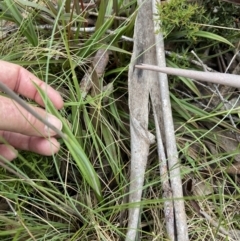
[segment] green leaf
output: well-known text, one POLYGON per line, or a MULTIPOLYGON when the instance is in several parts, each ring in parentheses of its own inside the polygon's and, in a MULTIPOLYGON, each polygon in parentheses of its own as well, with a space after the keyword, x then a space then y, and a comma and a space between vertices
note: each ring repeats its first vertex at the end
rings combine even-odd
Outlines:
MULTIPOLYGON (((36 9, 34 10, 39 10, 48 14, 53 17, 56 15, 56 11, 54 8, 54 12, 51 11, 47 8, 43 6, 45 5, 34 3, 36 2, 32 2, 24 0, 18 0, 18 3, 22 5, 22 6, 26 6, 36 9)), ((49 4, 48 2, 47 5, 49 4)))
POLYGON ((204 31, 200 31, 193 33, 193 36, 201 37, 215 40, 221 42, 225 43, 233 47, 234 47, 234 45, 226 39, 216 34, 210 32, 204 31))
MULTIPOLYGON (((200 98, 201 94, 195 84, 191 79, 179 76, 177 77, 192 91, 198 96, 199 96, 200 98)), ((167 60, 167 62, 168 66, 176 68, 178 68, 180 67, 176 65, 176 64, 169 60, 167 60)))
POLYGON ((41 89, 35 85, 45 103, 46 109, 51 113, 56 116, 62 121, 63 125, 63 131, 66 135, 67 136, 63 140, 69 151, 77 165, 83 177, 86 181, 92 188, 97 196, 98 200, 102 200, 101 187, 99 179, 90 161, 84 151, 82 147, 77 140, 70 129, 69 126, 56 109, 46 95, 46 93, 41 89))
POLYGON ((95 25, 96 29, 97 30, 103 26, 105 20, 105 16, 108 3, 108 0, 104 0, 106 1, 100 1, 100 6, 97 20, 95 25))
POLYGON ((82 58, 86 58, 87 57, 95 51, 96 51, 96 44, 100 44, 99 43, 101 40, 101 38, 106 32, 110 27, 112 25, 113 21, 114 18, 110 18, 87 40, 84 44, 84 45, 79 52, 78 55, 79 56, 82 58))
MULTIPOLYGON (((10 14, 11 12, 12 18, 13 18, 15 23, 20 27, 20 29, 26 37, 30 43, 34 46, 37 46, 38 44, 38 38, 33 26, 32 19, 29 17, 26 19, 23 18, 21 11, 17 8, 17 4, 15 2, 7 0, 4 0, 5 3, 8 8, 9 12, 10 14)), ((3 12, 3 16, 4 18, 4 14, 3 12)))

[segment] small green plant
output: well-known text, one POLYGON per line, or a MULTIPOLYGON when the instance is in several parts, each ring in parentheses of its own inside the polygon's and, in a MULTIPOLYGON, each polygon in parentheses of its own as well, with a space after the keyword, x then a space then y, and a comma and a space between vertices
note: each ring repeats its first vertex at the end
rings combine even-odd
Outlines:
POLYGON ((165 36, 169 35, 172 31, 186 31, 186 34, 187 38, 192 39, 194 38, 194 33, 195 33, 199 31, 199 25, 195 23, 199 22, 205 11, 204 8, 196 3, 190 3, 186 0, 174 0, 176 1, 171 1, 165 4, 159 4, 157 5, 158 13, 158 19, 160 27, 162 32, 165 36))

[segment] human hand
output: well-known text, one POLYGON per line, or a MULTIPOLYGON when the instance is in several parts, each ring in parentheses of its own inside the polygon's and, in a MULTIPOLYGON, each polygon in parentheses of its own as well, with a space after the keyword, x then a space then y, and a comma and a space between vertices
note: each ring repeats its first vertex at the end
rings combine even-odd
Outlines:
MULTIPOLYGON (((51 155, 59 151, 60 145, 54 136, 57 134, 55 133, 14 101, 14 100, 0 95, 0 160, 1 156, 9 160, 16 158, 17 154, 17 149, 30 151, 45 155, 51 155), (5 144, 6 141, 9 145, 5 144)), ((16 92, 32 100, 44 107, 44 103, 36 88, 33 83, 33 82, 46 92, 49 98, 57 109, 61 109, 63 106, 63 101, 59 93, 22 67, 4 61, 0 61, 0 81, 16 92)), ((58 129, 61 130, 62 126, 61 121, 41 108, 40 107, 30 107, 40 115, 45 118, 58 129)))

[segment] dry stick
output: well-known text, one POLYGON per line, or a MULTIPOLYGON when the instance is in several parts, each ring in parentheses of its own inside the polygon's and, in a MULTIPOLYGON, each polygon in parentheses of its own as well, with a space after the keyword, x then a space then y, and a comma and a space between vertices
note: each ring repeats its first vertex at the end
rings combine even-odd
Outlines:
MULTIPOLYGON (((176 144, 175 132, 174 127, 172 113, 170 98, 169 93, 168 79, 166 74, 159 73, 158 75, 161 97, 163 118, 165 138, 165 145, 167 156, 171 187, 173 199, 175 219, 176 229, 177 234, 176 237, 177 241, 189 241, 188 234, 187 221, 184 202, 181 176, 179 159, 178 158, 178 152, 176 144)), ((158 30, 159 34, 155 34, 155 44, 157 60, 157 65, 161 67, 166 67, 165 55, 164 40, 162 33, 158 30)), ((153 16, 156 16, 158 11, 156 10, 157 2, 156 0, 152 2, 153 16)), ((155 30, 157 30, 157 26, 155 24, 155 30)), ((154 23, 157 24, 155 20, 153 19, 154 23)))
MULTIPOLYGON (((168 172, 168 168, 167 159, 165 151, 163 141, 165 144, 165 135, 163 131, 164 129, 163 117, 164 113, 162 108, 161 93, 159 82, 162 80, 159 78, 166 78, 164 76, 157 74, 155 79, 152 85, 150 94, 151 98, 150 100, 152 104, 155 125, 157 142, 157 146, 159 163, 159 167, 161 179, 162 193, 162 197, 164 201, 164 216, 166 224, 167 236, 170 241, 174 241, 176 239, 177 235, 175 227, 175 222, 176 224, 174 213, 174 208, 173 197, 170 182, 170 173, 168 172)), ((161 41, 162 37, 161 33, 155 35, 154 33, 159 32, 156 30, 160 27, 156 26, 157 22, 153 19, 154 30, 152 34, 154 35, 154 48, 159 48, 157 42, 161 41)), ((156 61, 157 63, 161 62, 161 65, 165 66, 165 58, 159 58, 159 53, 164 56, 165 55, 164 50, 164 46, 157 51, 155 49, 156 55, 156 61)), ((152 1, 152 8, 153 16, 155 16, 156 10, 156 1, 152 1)))
POLYGON ((163 198, 167 200, 164 201, 164 212, 166 225, 167 233, 168 237, 170 241, 174 241, 175 239, 175 234, 174 221, 175 223, 174 217, 174 213, 172 197, 172 193, 169 181, 167 162, 167 161, 164 149, 163 142, 162 138, 156 111, 155 107, 153 106, 154 121, 155 123, 157 142, 157 146, 159 162, 159 168, 162 182, 163 198))
MULTIPOLYGON (((93 63, 92 64, 88 69, 85 74, 80 83, 80 87, 82 92, 82 98, 85 99, 89 91, 94 85, 93 79, 94 71, 96 72, 96 78, 99 83, 98 84, 97 83, 95 89, 99 84, 100 86, 100 79, 101 79, 103 75, 109 60, 109 51, 107 51, 103 49, 99 49, 96 53, 93 59, 93 63)), ((100 90, 101 89, 97 90, 100 91, 100 90)))
POLYGON ((152 19, 151 1, 138 0, 139 9, 134 28, 134 43, 132 56, 129 68, 128 80, 129 88, 130 129, 131 137, 131 168, 129 194, 129 203, 128 228, 125 241, 135 241, 137 238, 139 226, 141 205, 138 203, 141 201, 145 171, 147 163, 149 151, 149 146, 152 142, 153 135, 148 130, 149 97, 149 90, 151 79, 156 79, 156 73, 152 72, 148 73, 144 71, 134 68, 135 63, 141 63, 143 59, 150 63, 155 64, 155 58, 153 58, 154 51, 145 51, 151 46, 153 46, 154 42, 152 19))
POLYGON ((209 82, 213 83, 226 85, 238 88, 240 88, 240 76, 238 75, 222 73, 202 72, 203 71, 188 70, 176 68, 154 66, 154 65, 143 64, 141 65, 135 65, 136 68, 155 71, 164 73, 172 75, 180 76, 198 80, 200 81, 209 82))
POLYGON ((0 89, 6 93, 11 98, 15 101, 26 110, 30 113, 37 119, 43 123, 51 129, 58 135, 62 138, 64 139, 68 138, 67 137, 63 132, 58 129, 53 125, 41 116, 35 111, 27 104, 14 92, 7 86, 0 81, 0 89))

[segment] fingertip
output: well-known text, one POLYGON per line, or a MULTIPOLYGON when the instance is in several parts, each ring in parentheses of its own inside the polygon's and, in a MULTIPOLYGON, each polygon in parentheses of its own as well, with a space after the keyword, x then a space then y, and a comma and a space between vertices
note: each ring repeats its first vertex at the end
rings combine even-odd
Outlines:
POLYGON ((44 153, 42 154, 48 156, 52 156, 52 155, 57 153, 60 149, 60 143, 54 138, 50 138, 50 140, 45 139, 45 143, 42 144, 44 148, 44 153))
POLYGON ((17 156, 18 155, 18 151, 11 146, 3 144, 1 144, 0 147, 0 161, 2 160, 6 160, 10 161, 14 160, 17 156))
POLYGON ((54 138, 44 139, 46 138, 40 138, 34 137, 36 138, 31 138, 32 140, 30 144, 29 142, 29 150, 39 154, 47 156, 51 156, 56 153, 60 150, 60 143, 54 138))
POLYGON ((59 110, 63 108, 64 104, 63 100, 60 94, 59 93, 59 97, 56 98, 56 100, 55 107, 59 110))

